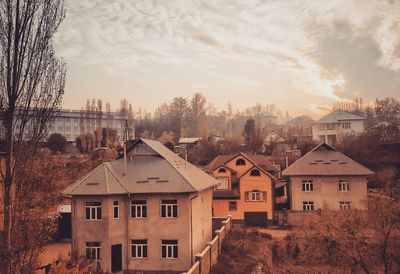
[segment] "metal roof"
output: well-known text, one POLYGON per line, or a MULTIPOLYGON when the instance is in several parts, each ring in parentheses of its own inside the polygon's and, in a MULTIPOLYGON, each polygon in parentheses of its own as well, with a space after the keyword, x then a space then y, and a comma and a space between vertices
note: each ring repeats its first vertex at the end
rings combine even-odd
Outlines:
POLYGON ((337 123, 341 121, 363 120, 365 120, 365 118, 354 114, 347 111, 345 110, 339 109, 323 117, 315 122, 315 123, 319 124, 324 123, 337 123))
POLYGON ((179 139, 178 144, 193 144, 201 140, 203 138, 199 137, 184 137, 179 139))
POLYGON ((357 176, 370 176, 375 174, 374 172, 340 152, 337 151, 333 148, 325 143, 321 143, 308 153, 296 161, 282 172, 283 176, 338 176, 344 175, 357 176))
POLYGON ((101 165, 67 188, 63 192, 64 195, 101 195, 131 193, 179 193, 198 192, 219 184, 215 179, 188 162, 181 158, 157 141, 142 139, 138 139, 127 151, 127 174, 124 175, 124 159, 122 158, 101 165))

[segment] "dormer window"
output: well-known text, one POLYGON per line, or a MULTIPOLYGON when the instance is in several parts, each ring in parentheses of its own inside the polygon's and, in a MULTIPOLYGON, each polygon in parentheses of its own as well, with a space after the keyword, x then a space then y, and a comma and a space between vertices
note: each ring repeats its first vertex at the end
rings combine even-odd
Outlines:
POLYGON ((243 159, 238 159, 236 162, 236 166, 242 166, 246 165, 245 160, 243 159))
POLYGON ((252 171, 251 169, 250 176, 258 177, 262 175, 261 174, 259 170, 257 169, 253 169, 252 171))
POLYGON ((226 173, 226 169, 225 168, 221 168, 217 171, 220 173, 226 173))

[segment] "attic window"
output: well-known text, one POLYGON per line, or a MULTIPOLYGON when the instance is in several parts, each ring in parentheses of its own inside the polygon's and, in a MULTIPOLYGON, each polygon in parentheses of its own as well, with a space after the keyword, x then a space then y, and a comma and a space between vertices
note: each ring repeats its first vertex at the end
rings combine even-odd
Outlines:
POLYGON ((139 183, 147 183, 150 181, 146 180, 139 180, 135 182, 139 183))
POLYGON ((156 180, 161 178, 158 177, 149 177, 146 179, 151 180, 156 180))
POLYGON ((221 168, 217 171, 220 173, 226 173, 226 169, 225 168, 221 168))
POLYGON ((323 160, 315 160, 315 162, 323 162, 323 160))
POLYGON ((337 159, 333 159, 333 160, 330 161, 332 162, 338 162, 338 160, 337 159))
POLYGON ((251 169, 250 176, 258 176, 256 177, 261 176, 261 174, 259 170, 255 169, 253 169, 252 171, 251 169))
POLYGON ((338 163, 342 165, 347 164, 347 162, 340 162, 338 163))
POLYGON ((245 160, 243 159, 238 159, 236 162, 236 166, 241 166, 246 165, 245 160))
POLYGON ((310 162, 309 165, 316 165, 318 164, 314 162, 310 162))
POLYGON ((328 162, 325 162, 322 164, 326 165, 330 165, 332 163, 328 162))
POLYGON ((99 183, 95 182, 91 182, 90 184, 90 182, 85 185, 99 185, 99 183))
POLYGON ((166 183, 170 181, 168 180, 158 180, 155 182, 160 183, 166 183))

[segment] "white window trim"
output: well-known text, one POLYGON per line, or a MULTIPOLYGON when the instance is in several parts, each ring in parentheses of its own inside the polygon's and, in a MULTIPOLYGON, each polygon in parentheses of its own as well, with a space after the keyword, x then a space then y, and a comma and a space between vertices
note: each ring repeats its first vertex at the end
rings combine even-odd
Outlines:
POLYGON ((315 205, 313 201, 303 201, 302 205, 303 209, 303 211, 314 211, 315 209, 315 205))
POLYGON ((161 259, 175 259, 175 260, 179 259, 179 244, 177 240, 177 244, 163 244, 161 240, 161 259), (177 257, 173 257, 174 253, 174 248, 172 247, 176 246, 178 250, 178 255, 177 257), (166 257, 162 257, 162 247, 165 246, 166 248, 166 257), (168 250, 169 246, 171 249, 171 253, 173 254, 167 254, 169 253, 168 250), (168 255, 172 255, 173 256, 168 256, 168 255))
MULTIPOLYGON (((148 251, 149 251, 148 247, 148 243, 144 244, 135 244, 131 243, 131 258, 139 259, 143 259, 148 258, 148 251), (138 254, 139 247, 141 250, 141 255, 140 257, 138 256, 133 256, 132 249, 134 247, 136 251, 136 255, 138 254), (147 256, 145 258, 143 255, 143 250, 145 246, 147 250, 146 253, 147 256)), ((134 240, 136 239, 131 239, 134 240)), ((146 241, 147 243, 147 240, 146 241)))
POLYGON ((131 206, 130 218, 135 219, 146 219, 147 217, 147 201, 146 199, 146 204, 132 204, 132 201, 135 201, 133 200, 131 200, 131 206), (143 217, 143 208, 146 207, 146 217, 143 217), (134 208, 136 215, 135 213, 135 217, 132 217, 133 207, 134 208), (140 209, 140 217, 137 216, 138 208, 140 209))
POLYGON ((113 216, 113 219, 119 219, 120 212, 119 207, 119 201, 113 201, 113 214, 112 212, 113 216), (115 217, 115 208, 117 208, 118 216, 119 217, 115 217), (114 202, 117 202, 117 205, 114 204, 114 202))
POLYGON ((350 210, 351 208, 351 202, 349 201, 341 201, 340 200, 339 205, 340 210, 350 210))
POLYGON ((350 182, 346 180, 339 180, 338 183, 338 191, 341 192, 350 192, 350 182))
MULTIPOLYGON (((100 242, 100 246, 87 246, 88 241, 87 243, 86 241, 86 247, 85 245, 86 250, 86 254, 87 254, 87 250, 93 250, 94 250, 95 255, 95 259, 86 258, 89 259, 87 260, 98 262, 102 260, 101 258, 102 257, 98 255, 100 254, 101 256, 101 244, 100 242)), ((91 254, 93 253, 90 251, 90 255, 91 254)))
POLYGON ((257 191, 251 191, 250 194, 249 201, 261 201, 261 192, 257 191))
MULTIPOLYGON (((88 221, 101 221, 102 219, 102 216, 101 217, 101 218, 97 218, 98 212, 97 210, 99 207, 102 212, 102 206, 101 201, 99 206, 86 205, 86 201, 85 204, 85 220, 88 221), (86 218, 86 211, 88 207, 89 209, 89 219, 86 218), (92 211, 94 208, 94 215, 93 217, 92 211)), ((103 215, 104 214, 100 214, 102 215, 103 215)))
POLYGON ((165 218, 169 219, 178 218, 179 215, 178 210, 178 200, 176 204, 168 203, 162 203, 162 200, 160 203, 160 216, 161 218, 165 218), (177 208, 177 215, 175 218, 173 215, 173 209, 175 205, 177 208), (165 217, 162 216, 162 207, 165 206, 166 213, 165 211, 165 217), (168 210, 169 206, 171 209, 171 216, 168 216, 168 210))
POLYGON ((302 180, 302 191, 305 192, 313 192, 314 190, 313 184, 313 180, 302 180), (304 189, 303 191, 303 186, 305 186, 304 189))

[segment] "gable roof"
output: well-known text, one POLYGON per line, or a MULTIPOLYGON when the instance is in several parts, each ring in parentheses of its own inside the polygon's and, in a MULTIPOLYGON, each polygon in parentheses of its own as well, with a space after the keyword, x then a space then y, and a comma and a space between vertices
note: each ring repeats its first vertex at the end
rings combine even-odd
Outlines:
POLYGON ((365 120, 365 118, 354 114, 347 111, 345 110, 339 109, 323 117, 315 122, 316 123, 337 123, 341 121, 361 120, 365 120))
POLYGON ((279 170, 272 164, 270 160, 268 160, 265 156, 256 154, 236 153, 238 154, 220 155, 219 155, 215 158, 206 166, 205 171, 209 173, 213 172, 216 169, 230 161, 238 156, 241 156, 252 162, 254 164, 267 171, 269 171, 278 172, 279 170))
POLYGON ((101 195, 131 193, 180 193, 199 192, 214 186, 219 183, 212 177, 181 158, 157 141, 142 139, 137 139, 127 150, 127 174, 124 176, 124 159, 121 157, 114 161, 103 164, 96 168, 80 179, 68 187, 63 192, 64 195, 101 195))
POLYGON ((329 176, 341 175, 366 176, 374 175, 375 173, 342 153, 337 151, 332 147, 325 143, 321 143, 308 153, 296 161, 282 172, 282 176, 306 176, 310 175, 329 176))
POLYGON ((305 115, 300 115, 302 116, 298 116, 292 119, 287 122, 288 125, 304 125, 311 124, 315 121, 313 119, 305 115))

